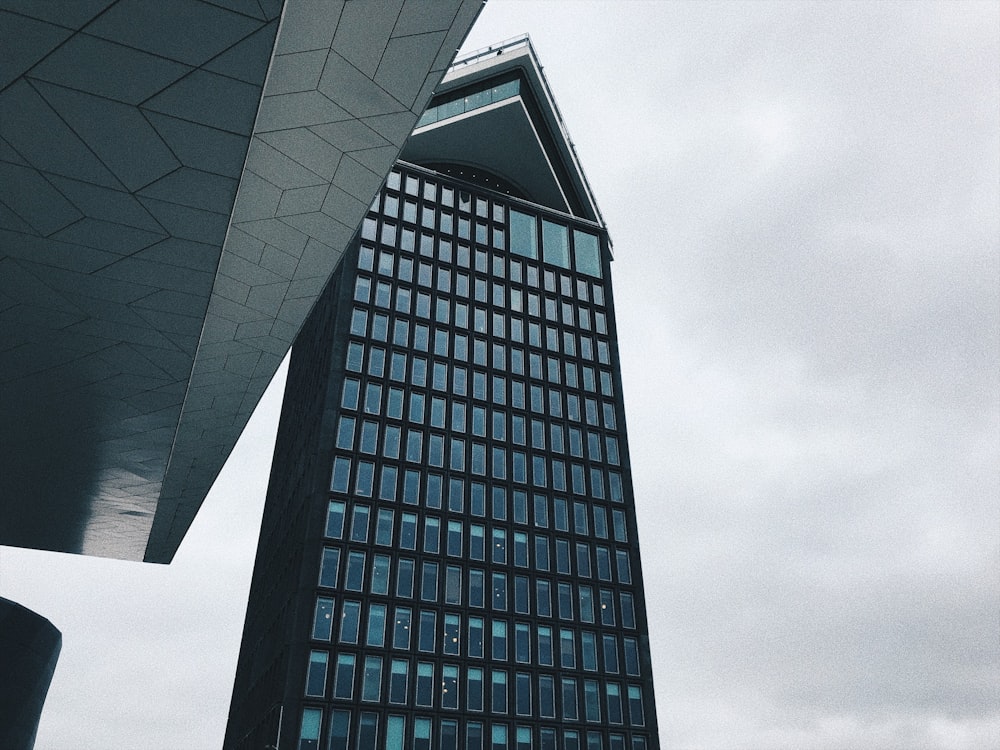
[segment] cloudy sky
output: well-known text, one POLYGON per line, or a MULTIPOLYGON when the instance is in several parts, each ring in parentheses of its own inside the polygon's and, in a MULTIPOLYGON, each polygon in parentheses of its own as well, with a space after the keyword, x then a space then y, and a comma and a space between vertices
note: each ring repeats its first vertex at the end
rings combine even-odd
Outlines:
MULTIPOLYGON (((467 42, 469 50, 529 31, 611 231, 623 372, 664 750, 859 750, 1000 748, 1000 207, 1000 5, 993 3, 534 3, 491 0, 467 42)), ((0 593, 49 617, 64 632, 64 647, 40 727, 38 750, 208 750, 221 747, 280 398, 276 380, 170 567, 152 566, 4 548, 0 551, 0 593)))

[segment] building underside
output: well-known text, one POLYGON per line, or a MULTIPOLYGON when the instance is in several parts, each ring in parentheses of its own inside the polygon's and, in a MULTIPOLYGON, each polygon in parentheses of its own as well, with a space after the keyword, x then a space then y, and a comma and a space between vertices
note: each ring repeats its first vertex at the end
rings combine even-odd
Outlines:
POLYGON ((0 11, 0 282, 0 544, 162 563, 170 561, 253 410, 356 231, 366 211, 482 6, 481 0, 285 0, 79 0, 45 3, 3 0, 0 11))

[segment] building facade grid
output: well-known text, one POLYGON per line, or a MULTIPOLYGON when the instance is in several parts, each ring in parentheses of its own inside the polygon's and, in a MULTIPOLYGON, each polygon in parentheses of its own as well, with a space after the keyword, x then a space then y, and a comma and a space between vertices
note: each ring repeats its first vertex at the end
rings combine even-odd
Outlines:
POLYGON ((309 618, 299 618, 304 646, 290 653, 299 663, 295 712, 300 750, 440 749, 643 750, 658 747, 646 624, 617 359, 606 233, 597 225, 401 163, 391 174, 362 226, 356 249, 344 259, 333 338, 340 343, 331 366, 331 459, 323 529, 305 553, 304 568, 314 571, 309 618))

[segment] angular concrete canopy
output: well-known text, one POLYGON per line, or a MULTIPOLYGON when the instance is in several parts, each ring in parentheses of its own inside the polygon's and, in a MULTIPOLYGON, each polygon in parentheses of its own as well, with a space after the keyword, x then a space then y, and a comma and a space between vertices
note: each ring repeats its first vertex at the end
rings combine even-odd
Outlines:
POLYGON ((0 9, 0 354, 0 544, 169 563, 246 422, 482 6, 482 0, 76 0, 70 2, 0 1, 0 9))

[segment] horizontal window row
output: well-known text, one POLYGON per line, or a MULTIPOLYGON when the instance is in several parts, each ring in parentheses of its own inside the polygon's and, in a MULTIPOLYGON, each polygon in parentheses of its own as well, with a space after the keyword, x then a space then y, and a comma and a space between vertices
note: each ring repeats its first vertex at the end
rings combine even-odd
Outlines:
POLYGON ((456 274, 475 274, 484 280, 488 277, 502 284, 508 281, 512 284, 512 306, 525 299, 522 294, 527 293, 527 310, 535 317, 539 317, 539 294, 544 293, 605 307, 606 301, 604 286, 599 282, 583 277, 574 278, 566 273, 556 274, 552 269, 540 269, 537 265, 497 252, 491 253, 481 248, 472 249, 466 244, 430 234, 420 234, 419 259, 411 245, 416 241, 411 234, 403 253, 384 245, 378 249, 367 243, 360 244, 357 266, 359 270, 411 284, 414 278, 414 263, 427 261, 452 268, 456 274))
MULTIPOLYGON (((499 407, 478 404, 401 386, 387 385, 379 381, 345 377, 342 388, 341 409, 416 424, 523 446, 530 445, 535 450, 549 450, 561 454, 619 465, 621 460, 617 434, 602 435, 598 430, 589 430, 539 416, 528 416, 499 407)), ((583 405, 586 427, 600 427, 602 422, 609 432, 616 433, 616 421, 613 402, 585 397, 583 405)), ((354 430, 349 421, 341 422, 352 430, 349 434, 338 438, 340 448, 351 450, 354 430)))
MULTIPOLYGON (((487 473, 485 453, 477 453, 477 444, 473 444, 468 470, 471 475, 510 481, 543 489, 550 487, 556 491, 620 503, 624 502, 621 473, 616 471, 604 471, 602 467, 590 466, 589 471, 581 464, 569 463, 569 482, 566 462, 540 454, 528 454, 521 451, 511 451, 509 474, 505 448, 494 446, 490 451, 490 469, 487 473), (531 478, 529 483, 527 471, 529 464, 531 468, 531 478)), ((401 476, 405 477, 405 469, 387 464, 378 466, 378 482, 376 486, 376 463, 362 459, 353 460, 346 456, 337 456, 334 460, 330 489, 334 492, 390 501, 396 501, 401 476)), ((433 468, 445 469, 445 436, 432 433, 428 434, 426 453, 423 446, 424 431, 409 428, 406 432, 406 446, 402 459, 413 464, 423 464, 433 468)), ((448 466, 454 469, 455 465, 449 461, 448 466)))
MULTIPOLYGON (((323 708, 308 706, 302 712, 297 750, 319 750, 325 722, 328 716, 327 738, 322 747, 328 750, 649 750, 646 735, 632 732, 530 725, 493 721, 423 717, 360 709, 334 708, 325 713, 323 708)), ((642 710, 641 692, 635 699, 629 692, 605 698, 610 710, 616 710, 621 703, 623 717, 642 710)))
MULTIPOLYGON (((515 565, 548 570, 551 545, 548 535, 519 531, 496 525, 468 524, 463 520, 409 512, 334 499, 329 502, 325 530, 327 538, 414 550, 420 547, 423 552, 479 560, 486 560, 480 540, 492 534, 494 563, 505 564, 508 560, 508 548, 515 565), (535 550, 533 564, 528 562, 529 547, 535 550)), ((612 526, 609 530, 607 508, 598 504, 554 498, 552 525, 556 531, 571 532, 587 541, 609 539, 610 530, 616 542, 627 542, 624 512, 615 508, 611 510, 612 526)), ((513 492, 513 514, 509 514, 510 505, 505 487, 492 487, 489 517, 495 522, 528 524, 528 493, 520 491, 513 492)), ((464 513, 464 479, 452 478, 449 483, 448 511, 464 513)), ((534 494, 534 525, 545 530, 550 527, 548 496, 534 494)), ((471 514, 476 517, 487 518, 486 485, 473 483, 471 514)), ((412 496, 406 502, 418 505, 419 474, 414 472, 407 477, 414 479, 412 496)), ((426 496, 424 507, 441 510, 441 495, 435 491, 433 502, 430 495, 426 496)), ((431 474, 426 478, 443 480, 442 476, 431 474)), ((556 537, 568 547, 573 542, 556 537)), ((564 564, 557 560, 557 569, 564 564)))
MULTIPOLYGON (((517 77, 494 85, 480 83, 469 89, 464 89, 459 93, 444 94, 434 100, 434 104, 426 109, 418 121, 416 128, 418 128, 518 96, 521 89, 521 81, 517 77)), ((426 178, 423 182, 425 200, 434 200, 436 193, 436 183, 426 178)), ((412 183, 419 183, 416 175, 407 174, 405 187, 409 190, 412 183)), ((460 206, 463 195, 469 205, 465 210, 472 210, 468 192, 460 191, 460 206)), ((483 198, 479 198, 476 203, 478 209, 487 201, 483 198)), ((442 203, 446 202, 445 186, 442 186, 442 203)), ((413 194, 416 195, 417 184, 413 184, 413 194)), ((502 209, 502 204, 494 204, 494 212, 498 206, 502 209)), ((396 182, 390 175, 390 182, 396 182)), ((445 205, 451 205, 450 201, 445 205)))
MULTIPOLYGON (((580 423, 584 418, 581 407, 586 401, 586 396, 577 389, 566 391, 536 383, 527 383, 519 378, 509 378, 501 372, 471 369, 448 359, 429 360, 421 356, 409 356, 403 351, 388 351, 383 347, 352 340, 348 343, 345 369, 352 373, 367 373, 370 377, 409 384, 421 388, 429 387, 437 391, 475 399, 519 410, 548 415, 552 419, 566 419, 580 423)), ((613 398, 614 388, 610 371, 602 370, 598 372, 601 395, 613 398)))
MULTIPOLYGON (((455 612, 415 609, 408 606, 348 599, 341 600, 338 620, 327 638, 313 638, 341 644, 479 659, 582 671, 640 676, 640 663, 637 639, 630 636, 546 625, 535 622, 520 622, 455 612)), ((325 635, 335 601, 329 597, 318 597, 312 635, 325 635)))
POLYGON ((600 239, 595 232, 512 207, 508 212, 509 222, 503 222, 503 206, 494 203, 494 216, 466 216, 428 202, 404 198, 401 206, 399 198, 387 192, 383 198, 382 217, 368 214, 362 223, 362 239, 409 252, 415 252, 418 235, 433 235, 440 241, 452 237, 476 244, 477 249, 487 247, 576 272, 582 275, 600 278, 602 274, 600 239))
MULTIPOLYGON (((504 208, 502 204, 493 203, 493 215, 466 216, 460 208, 457 214, 446 206, 438 206, 432 201, 404 197, 401 204, 398 197, 388 192, 383 197, 381 230, 376 232, 377 217, 369 215, 363 228, 363 237, 368 240, 378 239, 383 244, 395 247, 399 238, 401 247, 406 248, 409 243, 404 237, 407 223, 444 236, 453 236, 514 254, 546 263, 593 277, 602 276, 600 242, 594 231, 571 226, 535 213, 511 207, 507 213, 508 221, 504 222, 504 208)), ((477 197, 477 206, 486 200, 477 197)))
MULTIPOLYGON (((366 309, 355 307, 352 315, 351 334, 376 344, 391 342, 394 347, 405 348, 412 346, 413 352, 397 352, 404 358, 408 355, 424 362, 425 370, 427 358, 420 355, 429 353, 446 360, 442 365, 456 364, 463 374, 461 382, 453 382, 452 389, 468 390, 468 362, 479 368, 494 370, 493 374, 506 373, 590 393, 600 392, 607 397, 614 394, 612 371, 584 364, 577 360, 509 346, 499 341, 489 342, 484 338, 474 337, 442 327, 418 323, 411 326, 411 321, 377 312, 370 317, 366 309)), ((558 352, 558 331, 553 327, 547 327, 547 343, 555 343, 556 347, 547 347, 549 352, 558 352)), ((606 341, 599 341, 600 359, 603 364, 609 364, 606 341)), ((574 349, 575 335, 564 331, 563 341, 567 349, 574 349)), ((444 375, 433 384, 439 390, 448 390, 448 376, 444 375)), ((399 382, 405 382, 406 369, 398 372, 399 382)), ((587 342, 589 355, 589 337, 580 337, 587 342)), ((503 320, 496 323, 502 327, 503 320)))
MULTIPOLYGON (((512 566, 609 582, 614 580, 626 586, 632 583, 629 550, 581 541, 510 529, 416 513, 400 512, 397 520, 395 511, 387 508, 374 509, 362 503, 353 506, 349 540, 362 544, 372 542, 376 545, 469 561, 490 562, 495 566, 512 566)), ((343 518, 336 517, 345 513, 344 502, 335 500, 330 503, 326 532, 333 538, 343 538, 343 518)), ((323 585, 337 587, 339 579, 339 551, 332 561, 337 567, 331 567, 323 585)), ((357 550, 349 554, 356 556, 366 554, 357 550)), ((348 578, 343 585, 350 585, 348 578)))
POLYGON ((522 672, 496 667, 491 668, 419 661, 414 666, 409 660, 344 652, 336 652, 333 665, 326 651, 312 651, 306 683, 307 697, 347 700, 424 708, 488 713, 494 715, 511 714, 527 718, 560 719, 565 722, 605 722, 612 725, 645 726, 641 686, 583 677, 522 672))
POLYGON ((381 236, 371 216, 364 239, 374 242, 378 238, 383 241, 379 248, 364 241, 360 244, 357 269, 408 282, 413 280, 413 262, 419 259, 490 277, 563 297, 601 306, 607 304, 603 284, 587 277, 574 277, 567 273, 558 273, 553 269, 541 268, 537 264, 482 247, 471 248, 469 244, 429 232, 416 233, 411 229, 403 227, 399 236, 398 250, 392 243, 397 229, 391 225, 383 226, 381 236))
MULTIPOLYGON (((418 562, 411 558, 395 558, 379 553, 372 554, 368 578, 364 576, 368 552, 356 551, 347 558, 343 591, 395 597, 400 600, 417 598, 427 603, 485 609, 488 603, 493 611, 504 612, 592 624, 599 622, 603 627, 615 627, 620 613, 622 627, 629 629, 636 628, 634 597, 630 592, 599 588, 584 583, 556 582, 546 579, 454 565, 446 565, 431 561, 418 562)), ((333 631, 333 597, 320 595, 313 624, 313 638, 330 641, 333 631)), ((333 553, 325 548, 323 566, 339 565, 339 560, 328 559, 333 553)), ((320 568, 321 583, 333 575, 320 568)))
MULTIPOLYGON (((606 462, 614 466, 621 465, 617 437, 593 432, 586 434, 578 428, 569 427, 567 441, 561 424, 552 423, 547 430, 542 420, 532 420, 531 452, 500 444, 506 433, 505 414, 501 409, 492 413, 491 434, 502 436, 490 442, 466 438, 462 433, 443 434, 391 423, 383 424, 375 419, 361 419, 343 413, 338 419, 335 447, 341 450, 415 463, 425 463, 434 467, 446 467, 452 471, 528 484, 528 466, 532 471, 532 485, 548 486, 533 475, 538 472, 551 475, 553 489, 588 495, 586 480, 588 469, 583 463, 570 461, 568 466, 563 458, 545 457, 535 452, 546 450, 549 436, 554 453, 564 454, 568 451, 571 458, 587 459, 591 473, 604 470, 598 465, 606 462), (567 486, 567 473, 571 481, 567 486)), ((423 423, 426 400, 423 394, 412 392, 408 394, 409 416, 416 425, 423 423)), ((604 478, 592 478, 590 494, 603 499, 605 487, 604 478)), ((453 404, 451 423, 463 428, 462 418, 468 410, 453 404)), ((430 403, 431 421, 440 423, 444 404, 430 403)))
MULTIPOLYGON (((563 332, 586 339, 594 335, 609 335, 606 313, 591 310, 589 306, 563 301, 529 292, 524 297, 520 288, 507 286, 498 282, 488 283, 485 278, 475 277, 470 288, 470 277, 462 273, 453 274, 449 268, 433 269, 430 264, 419 263, 416 289, 378 278, 372 279, 365 275, 358 275, 355 280, 353 298, 355 302, 425 319, 451 324, 455 328, 484 333, 491 332, 494 337, 539 347, 543 346, 542 329, 556 331, 561 324, 563 332), (475 300, 476 305, 462 300, 475 300), (421 288, 435 290, 436 294, 421 288)), ((547 333, 544 343, 553 351, 559 351, 560 342, 547 333)), ((575 344, 566 342, 566 354, 573 354, 575 344)))
MULTIPOLYGON (((589 466, 539 453, 508 449, 499 445, 490 446, 472 441, 467 456, 465 440, 414 428, 403 429, 388 424, 383 438, 382 453, 389 458, 439 469, 449 469, 477 476, 563 492, 620 503, 624 500, 621 472, 607 470, 602 466, 589 466), (445 460, 446 448, 449 458, 445 460)), ((331 491, 392 501, 396 499, 402 469, 394 465, 379 463, 379 483, 375 483, 375 462, 357 458, 352 482, 352 458, 338 455, 334 460, 330 486, 331 491)))

